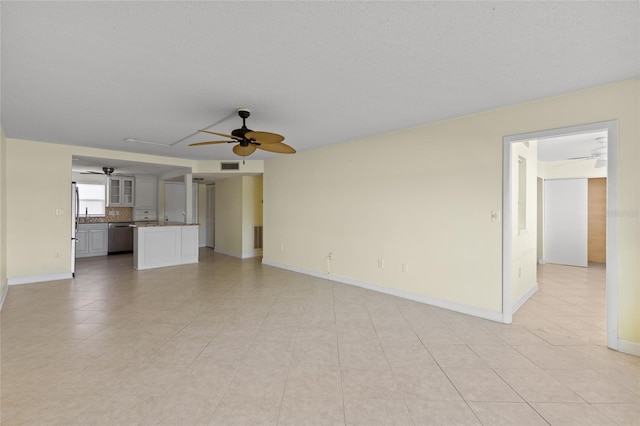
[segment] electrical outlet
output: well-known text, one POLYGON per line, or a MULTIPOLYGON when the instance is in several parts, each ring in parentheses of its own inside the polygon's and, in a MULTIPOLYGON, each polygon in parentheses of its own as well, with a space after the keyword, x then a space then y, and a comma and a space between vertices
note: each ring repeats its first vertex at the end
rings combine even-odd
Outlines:
POLYGON ((522 268, 519 267, 518 270, 518 277, 522 277, 522 268))
POLYGON ((60 253, 58 252, 54 252, 54 259, 59 259, 60 257, 60 253))
POLYGON ((409 272, 409 270, 408 263, 402 263, 402 272, 406 272, 405 273, 409 272))
POLYGON ((329 252, 328 257, 329 260, 333 260, 333 257, 332 252, 329 252))
POLYGON ((378 258, 378 268, 383 269, 384 267, 384 260, 380 258, 379 260, 378 258))
POLYGON ((61 209, 57 208, 56 210, 55 208, 55 214, 58 216, 63 215, 64 212, 63 209, 61 209))
POLYGON ((281 243, 280 248, 281 251, 284 251, 284 243, 281 243))

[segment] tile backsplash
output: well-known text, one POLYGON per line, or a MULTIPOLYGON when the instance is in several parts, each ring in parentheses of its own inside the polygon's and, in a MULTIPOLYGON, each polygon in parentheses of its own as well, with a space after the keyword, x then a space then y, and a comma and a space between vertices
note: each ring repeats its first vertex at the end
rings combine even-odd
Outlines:
POLYGON ((129 207, 106 207, 106 216, 102 217, 90 217, 86 218, 81 214, 79 218, 79 223, 94 223, 117 222, 133 222, 133 208, 129 207))

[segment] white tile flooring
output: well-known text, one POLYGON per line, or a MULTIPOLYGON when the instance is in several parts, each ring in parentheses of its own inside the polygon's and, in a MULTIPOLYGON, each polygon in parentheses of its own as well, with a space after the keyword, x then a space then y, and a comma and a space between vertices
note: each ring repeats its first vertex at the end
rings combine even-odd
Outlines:
POLYGON ((1 421, 7 425, 156 425, 538 425, 640 425, 640 358, 607 350, 605 341, 604 268, 595 265, 588 269, 546 265, 540 268, 540 290, 515 316, 513 325, 504 325, 357 288, 261 265, 258 259, 240 260, 202 249, 200 264, 134 272, 130 254, 79 260, 76 279, 11 287, 1 314, 1 421))

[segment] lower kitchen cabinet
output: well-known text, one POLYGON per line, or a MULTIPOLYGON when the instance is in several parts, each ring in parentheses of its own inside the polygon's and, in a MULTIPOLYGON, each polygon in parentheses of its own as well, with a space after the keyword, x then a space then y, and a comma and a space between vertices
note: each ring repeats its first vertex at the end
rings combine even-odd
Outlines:
POLYGON ((108 251, 108 223, 98 223, 96 224, 79 224, 76 236, 76 258, 98 256, 107 255, 108 251))

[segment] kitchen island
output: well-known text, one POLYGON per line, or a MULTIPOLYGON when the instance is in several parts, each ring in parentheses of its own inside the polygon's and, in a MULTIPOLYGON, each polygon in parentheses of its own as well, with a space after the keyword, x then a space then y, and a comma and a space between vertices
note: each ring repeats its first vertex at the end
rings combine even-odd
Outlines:
POLYGON ((199 226, 195 224, 160 224, 156 225, 134 225, 134 269, 141 270, 176 265, 198 263, 198 233, 199 226))

